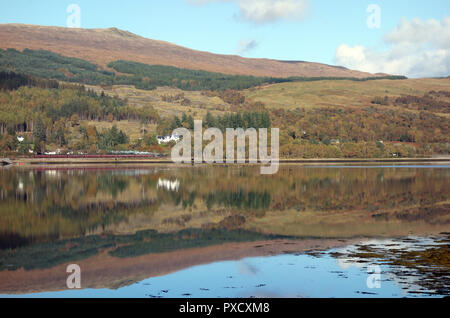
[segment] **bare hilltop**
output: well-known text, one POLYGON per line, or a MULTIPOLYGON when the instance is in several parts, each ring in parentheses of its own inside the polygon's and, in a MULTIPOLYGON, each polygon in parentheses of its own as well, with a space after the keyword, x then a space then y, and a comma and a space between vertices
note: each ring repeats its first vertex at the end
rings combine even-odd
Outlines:
POLYGON ((280 77, 298 76, 307 77, 349 77, 362 78, 383 75, 381 74, 373 74, 350 70, 343 67, 300 61, 282 61, 270 59, 254 58, 246 58, 235 55, 224 55, 194 50, 163 41, 144 38, 133 33, 115 28, 101 29, 82 29, 47 26, 16 24, 0 24, 0 49, 13 48, 21 50, 26 48, 36 50, 40 49, 47 50, 66 56, 84 59, 99 65, 106 69, 108 63, 117 60, 125 60, 191 69, 196 69, 227 74, 280 77))

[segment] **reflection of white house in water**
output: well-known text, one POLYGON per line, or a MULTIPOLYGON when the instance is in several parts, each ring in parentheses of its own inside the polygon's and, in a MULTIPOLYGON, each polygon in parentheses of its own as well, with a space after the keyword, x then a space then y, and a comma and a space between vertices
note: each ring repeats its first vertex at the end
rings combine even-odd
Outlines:
POLYGON ((170 191, 178 191, 180 184, 181 183, 177 180, 179 179, 173 181, 165 179, 161 179, 161 177, 158 181, 157 186, 157 188, 161 188, 170 191))
POLYGON ((55 177, 60 176, 60 171, 54 170, 45 170, 45 175, 49 177, 55 177))
POLYGON ((181 137, 180 135, 167 135, 165 136, 159 136, 157 137, 158 143, 159 144, 163 143, 167 143, 173 141, 177 142, 178 141, 182 138, 181 137))

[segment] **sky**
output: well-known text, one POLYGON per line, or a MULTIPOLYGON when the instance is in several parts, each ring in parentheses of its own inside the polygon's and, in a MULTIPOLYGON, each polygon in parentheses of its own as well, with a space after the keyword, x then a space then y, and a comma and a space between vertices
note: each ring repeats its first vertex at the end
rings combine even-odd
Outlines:
POLYGON ((59 26, 79 26, 83 28, 103 28, 116 27, 149 38, 167 41, 193 49, 223 54, 236 54, 246 57, 309 61, 343 66, 363 71, 405 75, 412 77, 450 76, 450 0, 340 0, 145 0, 131 0, 127 1, 111 0, 0 0, 0 23, 17 23, 59 26))

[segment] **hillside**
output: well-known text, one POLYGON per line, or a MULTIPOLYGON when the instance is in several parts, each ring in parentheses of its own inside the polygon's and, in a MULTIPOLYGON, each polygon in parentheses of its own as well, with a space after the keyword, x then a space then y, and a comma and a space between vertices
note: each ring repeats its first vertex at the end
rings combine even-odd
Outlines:
MULTIPOLYGON (((394 99, 399 97, 408 95, 421 96, 431 91, 448 91, 450 86, 450 78, 425 78, 423 79, 411 79, 394 81, 390 80, 383 80, 359 82, 351 81, 336 81, 302 82, 282 83, 274 85, 266 85, 263 87, 250 89, 245 91, 246 98, 254 102, 261 102, 273 109, 280 108, 293 110, 298 107, 309 109, 321 107, 345 108, 350 107, 357 109, 373 105, 372 101, 378 96, 387 96, 394 99)), ((444 110, 439 111, 428 110, 444 116, 449 112, 444 110)), ((443 106, 442 102, 450 102, 449 98, 442 96, 440 105, 443 106)), ((377 105, 388 109, 390 105, 377 105)))
POLYGON ((32 25, 12 24, 1 24, 0 29, 0 48, 14 48, 21 50, 26 48, 36 50, 47 50, 67 56, 80 58, 99 65, 107 70, 108 63, 119 60, 134 61, 149 64, 155 64, 229 74, 278 77, 300 76, 305 77, 352 77, 361 78, 382 75, 377 75, 356 71, 349 70, 345 68, 323 64, 298 61, 280 61, 268 59, 253 59, 232 55, 223 55, 189 49, 167 42, 144 38, 129 32, 114 28, 104 29, 75 29, 32 25))
POLYGON ((9 24, 0 26, 0 148, 5 156, 18 154, 74 151, 93 154, 129 150, 169 153, 170 145, 159 145, 155 136, 169 134, 181 125, 192 130, 194 119, 202 119, 205 128, 216 127, 223 130, 227 127, 280 128, 280 154, 282 158, 372 158, 419 157, 448 154, 450 150, 449 128, 450 104, 449 78, 409 79, 399 76, 372 75, 350 71, 343 68, 298 61, 278 61, 263 59, 248 59, 196 51, 160 41, 151 40, 117 29, 72 29, 9 24), (22 134, 26 140, 19 143, 15 134, 22 134))

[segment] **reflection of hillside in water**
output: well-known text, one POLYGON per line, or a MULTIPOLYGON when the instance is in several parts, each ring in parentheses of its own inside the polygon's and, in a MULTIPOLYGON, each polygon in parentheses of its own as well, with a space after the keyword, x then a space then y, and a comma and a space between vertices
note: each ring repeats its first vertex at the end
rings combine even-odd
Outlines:
MULTIPOLYGON (((64 264, 75 261, 92 267, 92 286, 121 286, 126 283, 113 281, 112 276, 99 278, 97 268, 114 268, 118 280, 128 278, 136 280, 184 268, 189 264, 193 265, 223 259, 233 259, 251 255, 274 255, 287 251, 304 250, 327 241, 330 246, 343 245, 348 238, 428 235, 448 231, 450 208, 450 171, 444 168, 356 168, 298 167, 287 165, 281 166, 277 175, 261 176, 258 167, 217 166, 109 169, 16 169, 0 170, 0 284, 5 291, 30 290, 28 278, 36 280, 34 286, 44 286, 49 274, 55 269, 65 276, 64 264), (159 270, 148 272, 150 262, 159 270), (307 246, 299 246, 308 241, 307 246)), ((60 282, 52 281, 44 288, 54 289, 60 282)))
POLYGON ((308 236, 338 236, 403 234, 409 231, 436 231, 449 223, 449 206, 450 172, 446 169, 390 168, 317 168, 282 166, 276 175, 261 176, 257 167, 213 166, 173 168, 81 169, 17 170, 19 169, 0 170, 0 233, 4 236, 23 238, 33 237, 33 241, 41 241, 103 233, 132 233, 138 230, 152 229, 162 232, 171 232, 189 228, 209 228, 221 226, 249 228, 268 233, 308 236))

